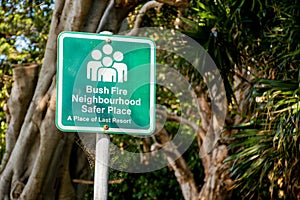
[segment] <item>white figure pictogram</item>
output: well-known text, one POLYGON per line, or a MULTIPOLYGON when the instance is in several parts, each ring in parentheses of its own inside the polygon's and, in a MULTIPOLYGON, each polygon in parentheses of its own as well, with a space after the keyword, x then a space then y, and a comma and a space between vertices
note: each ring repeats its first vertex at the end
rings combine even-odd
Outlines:
POLYGON ((122 61, 124 57, 122 52, 118 51, 113 53, 113 47, 109 44, 105 44, 102 49, 102 52, 98 50, 94 50, 91 52, 91 56, 93 60, 94 61, 89 61, 87 65, 87 79, 90 79, 91 81, 110 82, 123 82, 127 81, 127 66, 126 64, 121 62, 122 61), (102 53, 103 51, 104 55, 102 58, 102 53), (112 52, 113 54, 111 57, 112 52))
POLYGON ((93 81, 97 81, 97 72, 100 67, 102 67, 102 65, 100 61, 97 60, 100 60, 102 56, 101 51, 97 50, 93 50, 91 53, 91 55, 94 60, 95 61, 89 61, 87 65, 87 79, 91 79, 93 81))
POLYGON ((114 53, 113 57, 115 61, 118 61, 118 63, 117 62, 114 63, 113 68, 115 68, 117 70, 118 74, 118 82, 123 82, 127 81, 127 65, 124 63, 119 63, 120 62, 123 60, 123 53, 122 53, 119 51, 118 51, 114 53))
POLYGON ((105 82, 117 82, 117 72, 114 68, 108 67, 102 67, 98 69, 98 81, 105 82))

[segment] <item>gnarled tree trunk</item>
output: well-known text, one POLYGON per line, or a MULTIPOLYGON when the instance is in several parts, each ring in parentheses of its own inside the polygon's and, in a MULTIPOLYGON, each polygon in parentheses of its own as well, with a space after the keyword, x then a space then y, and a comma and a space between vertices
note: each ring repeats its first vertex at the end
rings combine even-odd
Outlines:
POLYGON ((0 183, 0 199, 76 199, 74 198, 82 199, 83 197, 79 195, 80 190, 74 188, 72 181, 71 174, 80 178, 80 176, 88 176, 88 163, 85 157, 80 155, 76 145, 73 145, 75 135, 71 133, 63 133, 57 130, 55 123, 56 93, 55 84, 56 86, 56 60, 57 38, 58 34, 63 31, 83 31, 94 32, 104 30, 115 32, 119 29, 120 24, 137 1, 121 1, 117 8, 113 0, 111 5, 108 0, 95 1, 91 0, 57 0, 55 3, 55 9, 53 15, 43 63, 38 76, 38 68, 36 65, 26 66, 20 66, 14 69, 14 76, 15 80, 11 95, 7 105, 8 123, 6 154, 1 166, 0 183))

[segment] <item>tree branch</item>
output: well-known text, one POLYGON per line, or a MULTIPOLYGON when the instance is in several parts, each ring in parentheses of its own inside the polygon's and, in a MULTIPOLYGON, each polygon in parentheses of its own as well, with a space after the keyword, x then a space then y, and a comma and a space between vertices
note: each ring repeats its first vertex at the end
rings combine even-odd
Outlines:
POLYGON ((144 15, 148 12, 147 11, 153 8, 157 9, 161 8, 161 7, 163 4, 153 0, 154 1, 150 1, 144 4, 142 8, 140 9, 138 14, 137 14, 133 29, 126 35, 134 36, 132 35, 137 35, 138 31, 138 29, 140 26, 143 20, 144 15))
MULTIPOLYGON (((71 181, 74 183, 82 184, 91 185, 95 184, 94 183, 94 181, 90 180, 74 179, 71 181)), ((108 184, 120 184, 125 181, 123 180, 125 179, 119 179, 115 180, 110 180, 109 179, 108 184)))
MULTIPOLYGON (((85 22, 83 26, 83 31, 90 32, 96 32, 97 28, 99 25, 101 18, 103 15, 109 2, 109 0, 103 0, 101 1, 93 1, 92 5, 91 6, 91 10, 90 8, 89 14, 86 21, 85 22)), ((82 1, 85 3, 87 2, 82 1)))
POLYGON ((158 2, 166 4, 177 7, 189 7, 190 3, 188 0, 157 0, 158 2))
POLYGON ((123 0, 119 2, 115 3, 117 2, 114 0, 110 0, 110 1, 104 12, 103 16, 102 16, 100 21, 96 32, 98 33, 104 31, 109 31, 113 33, 117 33, 119 30, 121 26, 123 20, 127 17, 130 10, 140 3, 142 2, 138 1, 134 1, 127 3, 123 0))
POLYGON ((18 138, 21 127, 23 122, 35 88, 38 76, 38 72, 39 66, 36 64, 27 64, 27 65, 15 67, 13 70, 14 76, 14 82, 10 97, 7 103, 7 108, 6 112, 7 116, 7 122, 8 126, 6 134, 6 150, 0 169, 0 173, 4 169, 6 164, 18 138))
POLYGON ((170 141, 170 137, 167 131, 163 128, 159 131, 159 132, 154 135, 155 139, 155 141, 158 141, 158 145, 163 148, 161 148, 161 149, 164 153, 168 161, 168 162, 174 171, 177 180, 181 188, 184 198, 184 199, 189 200, 195 200, 197 199, 198 191, 193 175, 193 174, 190 169, 186 162, 172 141, 170 141))
POLYGON ((188 120, 180 116, 174 115, 175 114, 166 113, 160 110, 156 110, 157 114, 162 115, 163 115, 165 119, 172 121, 177 121, 175 122, 181 123, 190 127, 196 131, 199 136, 200 136, 202 140, 205 138, 205 133, 206 131, 200 126, 195 123, 188 120))

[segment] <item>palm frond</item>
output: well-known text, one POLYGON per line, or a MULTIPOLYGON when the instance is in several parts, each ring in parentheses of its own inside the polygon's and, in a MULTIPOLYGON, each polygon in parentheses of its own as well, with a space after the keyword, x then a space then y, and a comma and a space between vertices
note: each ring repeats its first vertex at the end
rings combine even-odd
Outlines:
POLYGON ((269 197, 274 199, 278 198, 289 199, 294 195, 291 191, 291 182, 295 182, 296 175, 292 175, 300 168, 300 156, 299 152, 300 140, 300 135, 298 121, 300 112, 299 89, 299 82, 292 80, 288 81, 270 80, 261 79, 256 82, 256 86, 253 90, 253 98, 261 98, 256 103, 257 110, 255 111, 256 115, 251 119, 251 123, 233 127, 239 131, 232 136, 229 148, 234 153, 225 162, 232 162, 231 175, 236 179, 233 188, 237 189, 244 194, 246 198, 251 198, 255 199, 260 197, 262 191, 269 191, 269 197), (254 188, 252 180, 257 180, 254 188))

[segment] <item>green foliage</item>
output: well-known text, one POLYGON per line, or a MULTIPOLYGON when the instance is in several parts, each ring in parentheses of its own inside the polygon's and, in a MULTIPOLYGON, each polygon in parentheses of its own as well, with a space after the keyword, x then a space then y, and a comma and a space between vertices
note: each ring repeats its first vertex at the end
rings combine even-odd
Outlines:
POLYGON ((234 187, 241 195, 248 199, 296 199, 296 194, 294 190, 299 184, 298 178, 300 163, 299 147, 300 143, 299 119, 300 115, 299 86, 299 81, 278 81, 259 79, 253 91, 253 97, 257 104, 255 114, 251 119, 251 123, 243 124, 233 128, 240 130, 230 139, 234 140, 230 143, 230 148, 233 154, 227 161, 234 162, 231 171, 236 180, 234 187))
POLYGON ((145 200, 162 199, 183 199, 182 194, 173 172, 167 167, 157 171, 140 174, 125 174, 121 172, 110 172, 114 176, 111 178, 115 180, 121 178, 122 182, 118 184, 113 184, 109 185, 109 199, 114 200, 141 199, 145 200))
POLYGON ((250 74, 257 78, 282 79, 290 79, 298 72, 299 58, 299 26, 299 2, 269 0, 261 1, 235 1, 231 0, 201 1, 192 1, 193 12, 189 11, 188 17, 182 17, 183 26, 181 31, 192 37, 206 48, 220 70, 224 82, 228 100, 234 99, 232 88, 233 79, 236 69, 249 71, 250 74))
POLYGON ((1 38, 0 43, 0 54, 6 56, 2 60, 4 67, 11 67, 15 64, 28 63, 32 62, 41 64, 45 49, 45 46, 51 18, 53 1, 49 0, 49 1, 38 2, 34 1, 20 1, 22 0, 13 2, 9 1, 1 1, 1 7, 0 12, 2 13, 0 16, 0 34, 1 38))
MULTIPOLYGON (((112 170, 110 172, 110 180, 115 180, 116 182, 109 185, 109 199, 114 200, 141 199, 145 200, 164 199, 183 200, 182 192, 171 168, 165 167, 161 169, 156 171, 145 173, 140 174, 128 173, 112 170)), ((203 184, 203 179, 204 174, 200 159, 198 155, 198 146, 196 141, 194 141, 190 148, 185 152, 183 156, 193 173, 196 181, 199 185, 203 184)))
POLYGON ((238 113, 235 109, 233 100, 230 108, 233 115, 238 114, 250 120, 251 122, 234 127, 240 131, 229 140, 232 155, 227 161, 233 161, 232 174, 236 181, 234 193, 235 198, 270 199, 282 198, 287 199, 295 198, 296 191, 294 185, 299 185, 295 177, 299 177, 299 152, 299 80, 299 57, 300 53, 299 46, 300 39, 299 35, 300 28, 299 24, 300 6, 298 1, 278 1, 274 0, 250 1, 217 0, 213 2, 209 1, 192 1, 194 14, 188 18, 183 18, 183 22, 190 28, 184 32, 197 40, 205 47, 220 69, 224 82, 228 99, 234 98, 232 90, 233 76, 236 70, 240 71, 245 70, 256 79, 251 96, 255 105, 249 104, 249 113, 238 113))

